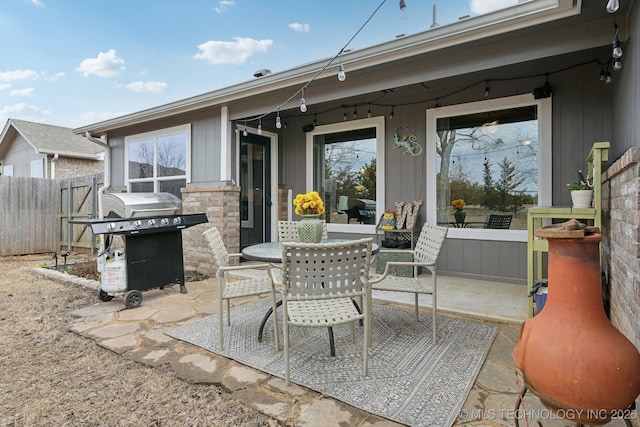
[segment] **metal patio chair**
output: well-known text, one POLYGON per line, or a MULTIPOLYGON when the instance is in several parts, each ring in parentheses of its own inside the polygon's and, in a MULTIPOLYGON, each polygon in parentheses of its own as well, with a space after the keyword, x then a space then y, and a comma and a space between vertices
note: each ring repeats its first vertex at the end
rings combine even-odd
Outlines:
POLYGON ((504 215, 496 214, 491 214, 487 216, 484 226, 485 229, 509 229, 512 221, 513 215, 508 214, 504 215))
POLYGON ((447 234, 449 228, 425 223, 413 250, 386 250, 390 251, 397 251, 404 254, 411 253, 414 261, 388 261, 382 275, 370 277, 371 290, 379 290, 396 292, 413 293, 414 297, 416 320, 419 321, 419 313, 418 298, 419 294, 432 294, 432 300, 433 344, 437 344, 437 286, 436 263, 447 234), (404 277, 389 275, 391 266, 413 266, 413 277, 404 277), (427 286, 424 280, 418 277, 420 267, 429 269, 431 276, 431 285, 427 286))
MULTIPOLYGON (((295 241, 299 240, 298 231, 298 221, 290 221, 282 220, 278 222, 278 240, 283 242, 288 241, 295 241)), ((322 239, 328 239, 327 225, 325 220, 322 220, 323 226, 323 232, 322 239)))
POLYGON ((272 302, 274 332, 276 351, 279 350, 278 323, 277 317, 275 288, 271 278, 271 264, 267 263, 229 266, 230 259, 241 257, 240 253, 229 254, 225 246, 221 236, 216 226, 202 232, 213 255, 213 260, 217 267, 216 276, 218 280, 218 297, 219 343, 220 350, 224 352, 224 344, 223 301, 226 301, 227 321, 227 326, 231 325, 230 300, 234 298, 239 298, 265 294, 270 294, 272 302), (254 270, 261 269, 268 273, 266 277, 260 278, 250 278, 229 281, 229 273, 244 270, 254 270))
POLYGON ((283 242, 282 269, 282 279, 273 278, 274 282, 281 287, 283 313, 282 317, 284 341, 285 371, 286 384, 290 384, 290 341, 289 332, 290 326, 330 328, 337 325, 351 323, 352 341, 355 341, 354 322, 362 320, 364 325, 363 354, 363 374, 368 376, 368 349, 370 345, 370 319, 371 313, 368 283, 368 273, 372 247, 372 238, 333 243, 313 243, 283 242), (359 298, 362 302, 362 311, 358 310, 353 298, 359 298))

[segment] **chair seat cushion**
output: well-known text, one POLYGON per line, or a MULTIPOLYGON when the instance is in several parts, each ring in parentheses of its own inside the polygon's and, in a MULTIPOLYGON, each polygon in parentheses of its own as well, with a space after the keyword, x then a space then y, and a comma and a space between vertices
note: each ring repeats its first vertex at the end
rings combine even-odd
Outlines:
POLYGON ((320 299, 314 300, 291 300, 287 301, 287 308, 290 324, 294 325, 314 327, 328 327, 353 321, 364 318, 364 315, 359 313, 351 298, 341 298, 324 300, 320 299))
MULTIPOLYGON (((400 292, 418 293, 427 294, 432 294, 432 290, 431 285, 426 283, 424 279, 410 277, 388 276, 385 279, 377 283, 372 284, 371 286, 373 290, 382 290, 400 292)), ((372 280, 376 278, 373 276, 372 280)))

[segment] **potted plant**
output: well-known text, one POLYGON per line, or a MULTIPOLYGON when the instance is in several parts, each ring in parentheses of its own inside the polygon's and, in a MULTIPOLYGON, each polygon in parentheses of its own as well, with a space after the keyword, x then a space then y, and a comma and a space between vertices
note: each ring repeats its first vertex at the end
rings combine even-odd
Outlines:
POLYGON ((572 207, 577 208, 590 208, 592 205, 593 189, 589 186, 587 182, 583 180, 577 180, 572 183, 567 184, 568 189, 570 192, 572 200, 572 207))
POLYGON ((464 210, 465 205, 465 201, 462 199, 456 199, 451 202, 452 207, 455 209, 454 214, 454 218, 455 216, 456 223, 460 224, 464 223, 466 217, 466 213, 464 210))
POLYGON ((312 192, 297 195, 293 202, 296 214, 301 215, 303 219, 298 223, 298 232, 300 241, 307 243, 320 243, 323 233, 323 225, 320 219, 325 212, 324 204, 318 192, 313 190, 312 192))

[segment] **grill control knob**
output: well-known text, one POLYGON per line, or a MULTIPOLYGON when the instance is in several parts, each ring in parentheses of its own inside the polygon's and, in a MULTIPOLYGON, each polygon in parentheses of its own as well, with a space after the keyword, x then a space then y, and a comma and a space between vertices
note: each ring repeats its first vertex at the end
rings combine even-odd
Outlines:
POLYGON ((156 222, 155 219, 149 219, 148 222, 149 227, 154 227, 156 226, 156 222))
POLYGON ((116 229, 116 224, 114 223, 109 223, 107 226, 107 230, 112 231, 116 229))
POLYGON ((177 217, 173 218, 173 224, 175 225, 179 225, 183 222, 182 221, 181 217, 177 217))
POLYGON ((168 226, 169 224, 169 219, 167 218, 162 218, 161 221, 161 225, 164 226, 168 226))
POLYGON ((140 220, 136 220, 135 222, 134 220, 133 226, 136 228, 140 228, 142 226, 142 222, 140 220))

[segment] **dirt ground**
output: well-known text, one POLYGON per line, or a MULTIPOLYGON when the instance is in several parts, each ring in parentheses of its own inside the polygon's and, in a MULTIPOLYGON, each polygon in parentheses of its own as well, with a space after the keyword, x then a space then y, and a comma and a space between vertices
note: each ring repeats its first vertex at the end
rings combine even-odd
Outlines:
POLYGON ((19 257, 0 257, 0 427, 21 426, 273 426, 274 421, 230 398, 226 392, 214 385, 193 385, 180 380, 168 367, 151 368, 126 359, 97 345, 92 341, 67 330, 72 310, 96 303, 96 296, 93 290, 70 284, 63 284, 39 277, 31 271, 37 263, 47 259, 48 255, 19 257))

